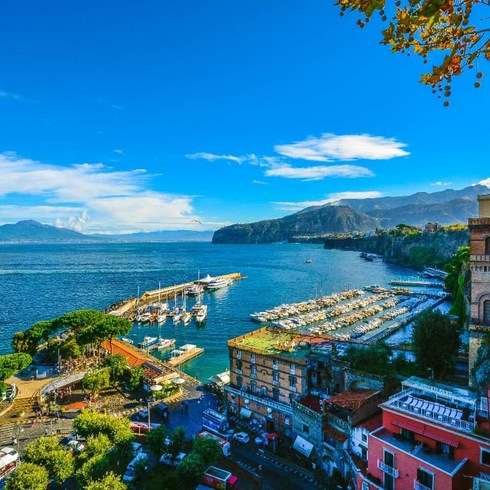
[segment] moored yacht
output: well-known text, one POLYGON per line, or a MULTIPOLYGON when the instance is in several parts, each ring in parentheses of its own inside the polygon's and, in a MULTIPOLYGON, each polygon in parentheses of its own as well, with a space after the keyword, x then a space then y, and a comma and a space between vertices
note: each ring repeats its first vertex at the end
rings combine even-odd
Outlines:
POLYGON ((226 287, 230 285, 232 281, 230 279, 226 278, 215 278, 207 283, 206 288, 207 286, 207 289, 212 291, 226 287))

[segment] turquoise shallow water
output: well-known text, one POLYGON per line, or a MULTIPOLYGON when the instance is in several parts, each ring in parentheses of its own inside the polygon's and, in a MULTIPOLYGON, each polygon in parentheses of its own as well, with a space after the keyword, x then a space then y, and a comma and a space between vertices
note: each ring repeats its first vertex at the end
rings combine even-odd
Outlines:
MULTIPOLYGON (((258 245, 213 245, 209 243, 133 243, 127 244, 35 245, 0 245, 0 352, 9 352, 12 334, 40 320, 56 317, 68 311, 83 308, 104 308, 118 300, 136 295, 139 287, 141 292, 157 288, 160 281, 162 286, 194 280, 199 269, 202 276, 240 272, 248 278, 224 289, 205 295, 204 302, 208 304, 208 320, 203 328, 197 328, 193 322, 187 328, 181 325, 175 326, 169 321, 159 330, 162 337, 176 338, 178 346, 188 342, 205 348, 205 353, 184 366, 183 370, 203 380, 227 368, 228 362, 227 339, 257 328, 257 324, 250 321, 249 314, 284 303, 299 301, 345 289, 375 284, 387 285, 391 279, 413 276, 413 272, 381 261, 367 262, 360 258, 357 252, 326 250, 320 245, 290 244, 258 245), (312 259, 313 263, 307 264, 306 259, 312 259)), ((138 341, 146 335, 158 335, 158 328, 154 326, 135 326, 129 336, 138 341)))

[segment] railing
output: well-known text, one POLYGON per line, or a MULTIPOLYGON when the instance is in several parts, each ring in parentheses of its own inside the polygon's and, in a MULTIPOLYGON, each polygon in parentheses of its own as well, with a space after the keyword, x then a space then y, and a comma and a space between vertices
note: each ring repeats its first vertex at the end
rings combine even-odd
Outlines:
POLYGON ((463 431, 472 433, 476 425, 476 422, 455 419, 450 417, 426 410, 422 411, 409 405, 400 403, 400 400, 390 400, 387 404, 392 407, 394 407, 406 412, 412 413, 420 417, 434 421, 453 428, 459 429, 463 431))
POLYGON ((490 262, 490 255, 486 254, 471 254, 470 257, 470 262, 477 261, 481 261, 490 262))
POLYGON ((255 401, 265 406, 278 410, 287 415, 292 416, 292 408, 288 405, 278 402, 273 401, 268 398, 263 398, 248 392, 244 392, 237 389, 233 388, 228 385, 224 389, 230 393, 239 396, 255 401))
POLYGON ((409 395, 415 392, 414 391, 413 389, 406 389, 408 390, 403 390, 389 397, 388 402, 389 403, 392 401, 398 400, 399 399, 404 398, 409 395))
POLYGON ((414 490, 433 490, 433 487, 428 487, 424 485, 416 480, 414 480, 414 490))
POLYGON ((378 459, 377 462, 377 468, 386 473, 390 475, 394 478, 398 478, 399 476, 399 472, 400 471, 395 468, 388 465, 382 461, 378 459))

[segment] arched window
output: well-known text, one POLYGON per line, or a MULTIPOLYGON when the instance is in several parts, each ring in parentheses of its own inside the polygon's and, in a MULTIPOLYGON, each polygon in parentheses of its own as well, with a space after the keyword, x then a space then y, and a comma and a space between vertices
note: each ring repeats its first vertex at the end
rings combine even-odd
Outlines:
POLYGON ((485 300, 483 304, 483 320, 486 325, 489 325, 490 323, 490 300, 485 300))
POLYGON ((486 255, 490 255, 490 237, 486 237, 485 242, 485 253, 486 255))

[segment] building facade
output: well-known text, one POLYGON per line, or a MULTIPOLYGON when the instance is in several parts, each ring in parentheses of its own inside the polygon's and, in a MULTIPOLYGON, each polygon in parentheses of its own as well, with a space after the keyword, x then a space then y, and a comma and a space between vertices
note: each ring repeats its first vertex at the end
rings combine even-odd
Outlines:
POLYGON ((470 300, 471 316, 469 324, 470 336, 470 350, 469 355, 470 371, 473 366, 476 358, 477 351, 481 344, 481 340, 484 334, 490 332, 490 194, 478 196, 479 210, 479 218, 469 219, 468 224, 470 235, 470 259, 471 281, 471 295, 470 300))
POLYGON ((230 383, 224 389, 228 414, 247 419, 259 426, 267 432, 281 432, 290 438, 292 434, 292 401, 307 391, 307 367, 308 357, 312 343, 322 340, 295 333, 286 332, 282 329, 265 327, 228 341, 230 369, 230 383))
POLYGON ((363 490, 382 489, 391 490, 400 489, 429 490, 468 490, 473 488, 474 479, 490 480, 490 443, 487 404, 468 391, 413 377, 402 383, 402 391, 392 396, 382 405, 382 427, 369 433, 367 468, 364 473, 358 473, 358 487, 363 490))

